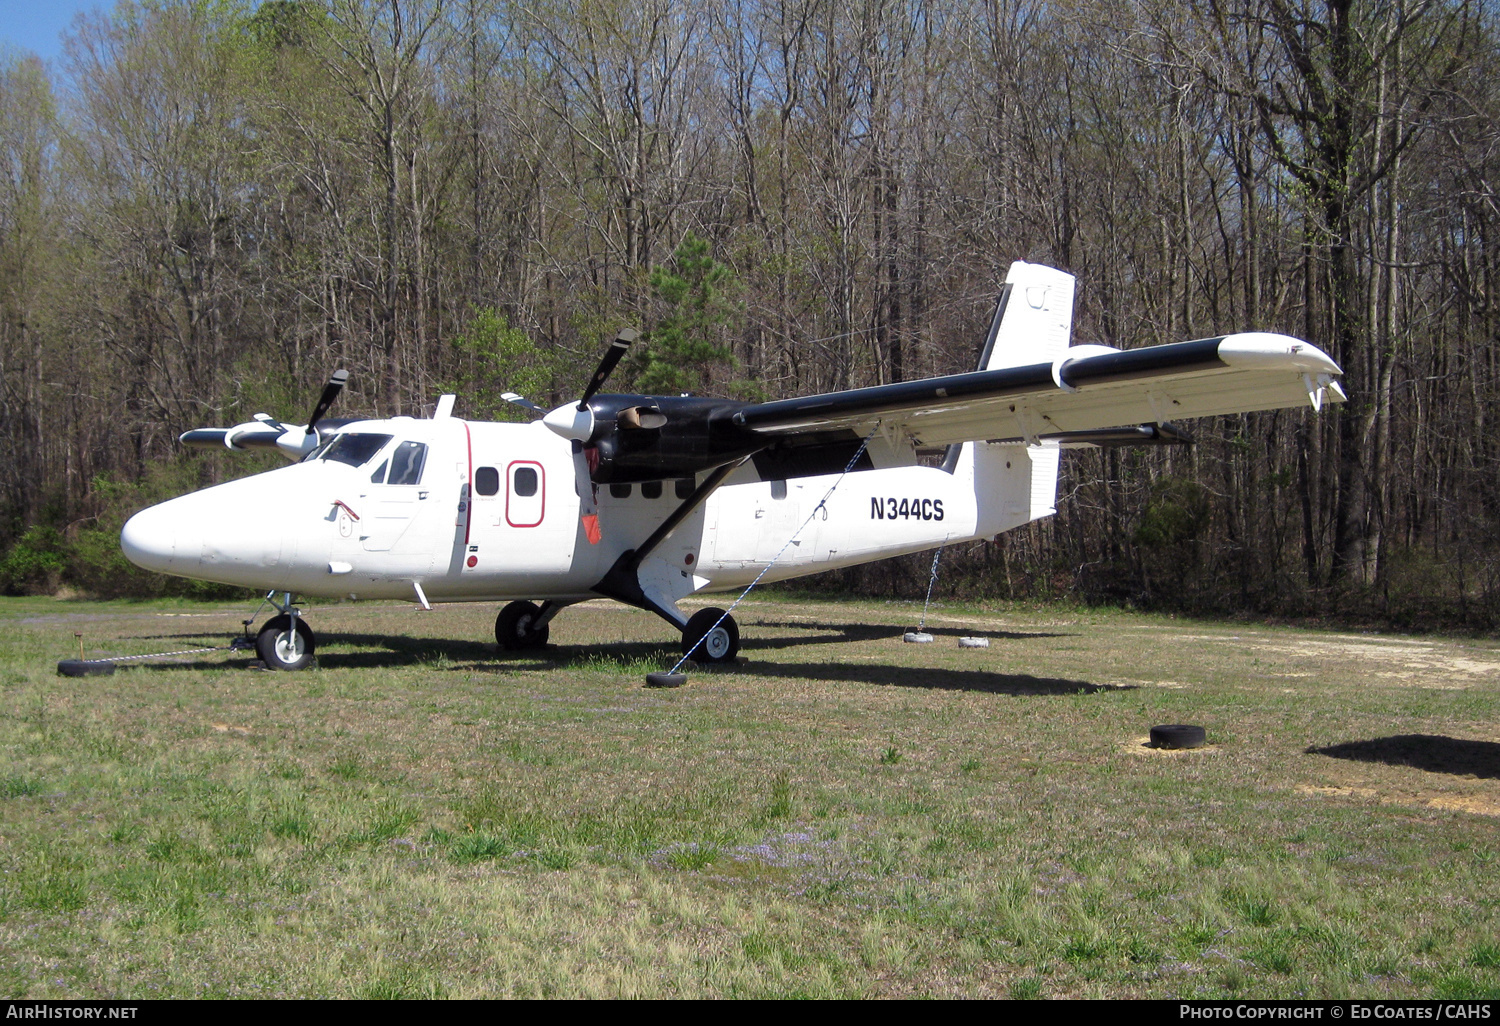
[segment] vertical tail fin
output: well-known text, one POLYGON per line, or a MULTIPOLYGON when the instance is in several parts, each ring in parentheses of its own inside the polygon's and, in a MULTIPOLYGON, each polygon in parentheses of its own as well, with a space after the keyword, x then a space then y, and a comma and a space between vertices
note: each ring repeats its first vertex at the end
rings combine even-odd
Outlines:
POLYGON ((1068 347, 1070 342, 1075 280, 1072 275, 1048 267, 1017 261, 1011 267, 999 298, 989 337, 978 370, 984 370, 1050 363, 1068 347))
MULTIPOLYGON (((1018 261, 1011 266, 997 303, 978 370, 988 370, 1053 362, 1070 344, 1074 291, 1074 276, 1055 269, 1018 261)), ((1023 447, 970 442, 950 447, 942 468, 961 476, 973 475, 979 514, 980 536, 996 533, 1055 513, 1059 449, 1055 444, 1023 447)))

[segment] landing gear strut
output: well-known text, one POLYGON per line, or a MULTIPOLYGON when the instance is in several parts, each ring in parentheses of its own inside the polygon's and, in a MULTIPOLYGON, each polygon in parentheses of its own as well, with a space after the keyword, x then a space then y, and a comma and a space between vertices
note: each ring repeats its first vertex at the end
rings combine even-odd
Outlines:
POLYGON ((276 603, 269 595, 267 600, 281 610, 281 614, 270 619, 261 628, 256 638, 256 650, 267 669, 289 671, 304 669, 311 664, 316 646, 315 635, 301 617, 300 611, 291 604, 291 596, 288 592, 285 603, 276 603))
POLYGON ((733 617, 725 615, 725 610, 709 606, 694 613, 683 629, 682 640, 682 652, 698 663, 713 664, 733 662, 739 650, 739 634, 737 625, 733 617))
POLYGON ((502 650, 522 650, 543 648, 546 644, 550 633, 549 623, 553 609, 540 607, 533 603, 524 601, 514 601, 503 607, 497 617, 495 627, 496 640, 502 650))

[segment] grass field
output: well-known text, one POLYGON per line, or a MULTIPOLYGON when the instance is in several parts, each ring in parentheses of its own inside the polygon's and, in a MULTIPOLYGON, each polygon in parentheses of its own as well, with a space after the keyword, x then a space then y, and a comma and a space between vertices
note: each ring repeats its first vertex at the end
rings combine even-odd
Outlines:
POLYGON ((495 607, 330 606, 309 612, 320 639, 319 668, 299 675, 251 671, 247 654, 208 653, 76 680, 54 674, 82 632, 91 657, 220 645, 248 611, 240 607, 1 599, 0 613, 0 995, 12 997, 311 996, 390 997, 567 996, 1500 997, 1500 642, 1361 635, 1059 609, 945 607, 929 622, 936 644, 902 645, 919 609, 907 605, 753 601, 740 608, 745 663, 668 691, 644 689, 642 676, 675 650, 675 632, 650 615, 598 602, 563 612, 544 654, 502 656, 490 641, 495 607), (1188 753, 1145 747, 1150 725, 1202 723, 1212 746, 1188 753), (987 650, 957 648, 960 633, 991 637, 987 650))

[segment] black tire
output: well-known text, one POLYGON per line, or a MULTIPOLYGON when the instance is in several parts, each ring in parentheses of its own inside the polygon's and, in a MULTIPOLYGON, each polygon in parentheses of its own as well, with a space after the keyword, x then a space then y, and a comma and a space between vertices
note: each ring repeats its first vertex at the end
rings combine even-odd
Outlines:
POLYGON ((1205 727, 1193 725, 1161 725, 1150 728, 1150 741, 1153 746, 1164 749, 1189 749, 1201 747, 1207 743, 1205 727))
POLYGON ((687 684, 687 675, 679 673, 675 674, 662 672, 658 673, 654 672, 646 674, 646 683, 648 687, 680 687, 687 684))
POLYGON ((534 603, 523 601, 515 601, 504 606, 496 618, 495 633, 497 642, 503 650, 523 650, 540 648, 546 646, 550 633, 550 624, 535 626, 541 615, 541 609, 534 603))
POLYGON ((116 666, 114 662, 107 660, 82 660, 71 659, 59 661, 57 665, 57 674, 68 677, 77 677, 99 675, 109 675, 115 672, 116 666))
POLYGON ((267 669, 289 671, 301 670, 311 664, 316 646, 315 635, 302 618, 297 618, 294 633, 292 629, 292 617, 284 614, 272 618, 264 624, 257 635, 256 644, 257 653, 267 669))
POLYGON ((739 634, 737 625, 733 618, 725 615, 725 610, 709 606, 694 613, 683 630, 682 641, 682 651, 699 664, 719 664, 733 662, 739 650, 739 634), (722 616, 722 622, 715 626, 722 616))

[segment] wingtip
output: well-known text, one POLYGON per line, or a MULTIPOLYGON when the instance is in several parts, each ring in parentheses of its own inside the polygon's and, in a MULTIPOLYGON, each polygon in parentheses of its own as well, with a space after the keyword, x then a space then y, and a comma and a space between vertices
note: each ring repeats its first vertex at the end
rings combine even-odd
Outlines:
POLYGON ((1227 365, 1238 368, 1283 369, 1302 373, 1338 375, 1343 372, 1328 355, 1315 345, 1292 336, 1266 332, 1244 332, 1223 336, 1218 347, 1218 357, 1227 365))

